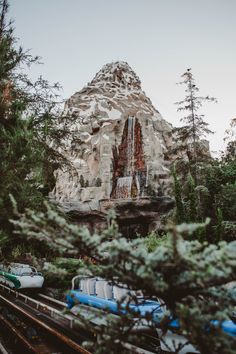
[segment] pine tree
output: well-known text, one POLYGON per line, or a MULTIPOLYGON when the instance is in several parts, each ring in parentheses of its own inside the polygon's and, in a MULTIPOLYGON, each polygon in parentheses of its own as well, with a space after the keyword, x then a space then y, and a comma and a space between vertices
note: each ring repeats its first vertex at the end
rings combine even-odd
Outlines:
MULTIPOLYGON (((116 284, 125 284, 132 290, 141 290, 146 299, 163 299, 169 310, 159 325, 165 332, 170 318, 170 312, 179 319, 180 327, 177 332, 187 337, 189 341, 197 347, 202 354, 234 354, 236 349, 235 337, 223 333, 219 325, 223 319, 228 319, 234 308, 235 298, 235 292, 221 285, 226 284, 230 281, 235 279, 236 263, 235 241, 228 243, 222 242, 217 245, 201 244, 198 240, 191 241, 195 232, 209 224, 209 219, 203 224, 195 224, 169 225, 167 238, 157 246, 147 251, 144 239, 128 240, 120 235, 113 219, 105 232, 92 234, 86 229, 70 223, 47 207, 44 213, 27 210, 15 224, 16 229, 31 241, 37 239, 41 242, 50 243, 51 251, 62 255, 66 252, 78 256, 84 253, 88 257, 96 260, 96 264, 85 262, 83 270, 95 277, 99 276, 116 284), (216 324, 213 324, 213 319, 218 320, 216 324)), ((135 320, 127 324, 127 316, 121 317, 119 322, 111 321, 108 326, 103 326, 95 329, 99 335, 99 342, 97 342, 98 336, 94 336, 93 353, 111 353, 126 352, 117 345, 114 352, 114 337, 119 344, 131 338, 129 329, 139 324, 137 313, 133 313, 135 320)), ((138 339, 148 341, 136 331, 137 335, 132 338, 138 346, 138 339)), ((146 319, 151 320, 150 313, 146 319)), ((134 296, 133 301, 139 301, 134 296)), ((84 318, 84 323, 89 319, 84 318)))
POLYGON ((7 22, 8 0, 2 0, 0 4, 0 169, 1 173, 0 184, 0 246, 12 244, 14 239, 12 235, 12 227, 8 220, 12 217, 12 207, 9 195, 14 195, 20 212, 29 207, 38 210, 42 207, 45 197, 52 188, 54 182, 53 171, 60 160, 59 154, 47 143, 53 139, 56 143, 56 138, 60 136, 61 132, 55 129, 56 110, 54 110, 55 104, 55 95, 53 90, 57 85, 50 86, 46 81, 40 78, 34 83, 30 81, 23 68, 37 62, 38 57, 32 57, 28 52, 24 52, 22 48, 17 46, 11 22, 7 22))
POLYGON ((224 139, 225 142, 227 142, 227 144, 225 152, 224 152, 222 157, 224 161, 236 160, 236 118, 233 118, 230 123, 230 128, 225 131, 226 135, 224 139))
POLYGON ((196 166, 198 162, 198 147, 199 139, 209 133, 214 133, 208 128, 208 124, 203 119, 204 115, 198 113, 202 106, 204 102, 216 102, 215 98, 207 96, 199 96, 199 89, 196 85, 191 69, 187 69, 185 73, 181 77, 184 79, 178 84, 182 84, 186 85, 186 95, 184 100, 175 103, 180 107, 176 110, 182 112, 186 112, 185 116, 180 119, 186 124, 180 132, 179 137, 186 145, 192 144, 192 156, 189 156, 193 163, 193 172, 195 181, 196 183, 196 166))
POLYGON ((176 170, 174 165, 174 167, 172 171, 172 173, 174 180, 174 191, 176 206, 176 221, 177 223, 181 223, 185 221, 185 217, 184 206, 182 198, 182 190, 180 182, 177 176, 176 170))
POLYGON ((196 222, 197 220, 197 208, 195 187, 195 183, 193 178, 190 174, 188 177, 187 186, 188 192, 187 190, 188 206, 188 221, 191 222, 196 222))
POLYGON ((214 226, 215 233, 215 237, 216 241, 220 241, 222 240, 223 228, 223 219, 222 210, 219 208, 218 207, 216 211, 217 223, 215 227, 214 226))

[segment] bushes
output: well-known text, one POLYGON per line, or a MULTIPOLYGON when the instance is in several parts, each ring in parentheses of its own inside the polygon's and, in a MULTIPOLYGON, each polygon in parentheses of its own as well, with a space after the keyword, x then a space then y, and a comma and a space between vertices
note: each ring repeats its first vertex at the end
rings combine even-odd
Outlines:
POLYGON ((168 241, 168 235, 159 236, 156 232, 153 231, 144 238, 144 243, 146 248, 148 252, 152 252, 156 250, 156 248, 164 244, 168 241))
POLYGON ((198 234, 192 236, 203 240, 205 239, 211 242, 217 242, 220 240, 229 240, 228 234, 225 233, 225 228, 220 226, 223 221, 236 221, 236 162, 232 160, 230 161, 214 161, 210 164, 199 166, 198 173, 198 184, 196 187, 192 177, 189 173, 187 180, 181 185, 174 168, 172 173, 174 180, 174 192, 176 203, 175 221, 178 223, 185 222, 203 222, 207 216, 211 218, 211 223, 207 228, 205 234, 198 234))

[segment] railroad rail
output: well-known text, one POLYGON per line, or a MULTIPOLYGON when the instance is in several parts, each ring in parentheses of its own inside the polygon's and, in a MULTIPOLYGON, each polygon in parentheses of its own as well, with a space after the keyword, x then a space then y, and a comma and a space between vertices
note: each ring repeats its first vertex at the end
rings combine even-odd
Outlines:
POLYGON ((3 354, 8 354, 8 353, 6 349, 2 344, 0 341, 0 353, 3 354))
POLYGON ((39 298, 44 299, 42 300, 50 303, 54 306, 56 306, 56 307, 61 309, 62 310, 66 309, 67 307, 67 303, 63 302, 58 300, 45 295, 46 294, 42 294, 41 293, 37 294, 39 298))
MULTIPOLYGON (((73 316, 66 314, 63 313, 59 310, 53 307, 48 305, 44 302, 38 300, 34 298, 14 290, 4 285, 0 284, 0 289, 2 289, 9 294, 10 294, 17 299, 34 308, 45 313, 52 318, 57 319, 61 318, 62 319, 66 322, 71 329, 74 327, 75 319, 73 316)), ((54 299, 42 294, 39 294, 39 296, 51 302, 61 306, 62 310, 66 308, 66 303, 61 302, 55 299, 54 299)), ((0 294, 0 299, 2 298, 0 294)))
MULTIPOLYGON (((70 352, 65 353, 75 353, 92 354, 87 350, 80 344, 85 340, 92 339, 95 332, 93 327, 91 327, 89 332, 87 325, 77 317, 71 314, 65 313, 65 311, 67 304, 63 302, 40 293, 34 298, 12 289, 0 283, 0 290, 2 290, 0 297, 0 301, 17 313, 26 318, 38 327, 45 331, 57 341, 61 342, 65 345, 70 348, 70 352), (7 293, 7 297, 3 296, 7 293), (81 335, 81 329, 83 334, 81 335)), ((131 353, 146 354, 151 354, 159 352, 158 350, 153 350, 141 348, 131 343, 122 342, 122 346, 131 353)), ((46 351, 38 351, 38 348, 33 348, 31 344, 27 339, 23 339, 21 334, 18 336, 20 341, 24 341, 24 345, 33 353, 49 353, 46 351)), ((155 347, 158 347, 158 339, 155 339, 154 343, 155 347)), ((9 324, 5 318, 5 325, 9 327, 9 324)), ((3 316, 0 316, 0 321, 4 322, 3 316)), ((149 340, 149 336, 145 335, 148 342, 149 340)), ((13 331, 17 332, 16 327, 13 331)))
MULTIPOLYGON (((75 336, 75 333, 71 333, 67 330, 73 328, 75 320, 72 316, 63 313, 56 309, 26 295, 13 290, 1 284, 0 285, 0 289, 4 290, 4 294, 0 294, 0 301, 11 310, 17 313, 35 326, 36 326, 49 336, 54 338, 54 340, 69 348, 70 348, 70 353, 74 353, 91 354, 88 350, 81 346, 81 342, 88 338, 84 336, 75 336), (6 296, 4 296, 6 292, 6 296)), ((4 318, 0 318, 9 328, 12 327, 15 334, 21 342, 23 342, 30 352, 37 353, 42 353, 29 344, 26 339, 22 336, 17 329, 4 318)))

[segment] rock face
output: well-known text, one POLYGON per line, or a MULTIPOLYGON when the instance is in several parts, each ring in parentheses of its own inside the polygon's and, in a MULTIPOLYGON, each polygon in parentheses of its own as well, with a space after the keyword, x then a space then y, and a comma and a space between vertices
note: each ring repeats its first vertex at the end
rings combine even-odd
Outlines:
POLYGON ((165 157, 173 128, 162 117, 142 90, 140 80, 126 62, 114 62, 106 65, 99 71, 91 82, 80 91, 76 93, 66 102, 63 116, 60 124, 62 129, 68 132, 67 136, 61 143, 60 151, 70 162, 72 167, 68 169, 55 171, 56 185, 50 196, 60 203, 65 209, 76 217, 88 220, 93 214, 97 221, 100 216, 103 223, 106 211, 102 206, 107 199, 109 208, 114 207, 119 211, 122 209, 123 216, 120 214, 120 220, 138 219, 137 213, 140 209, 140 215, 150 221, 156 220, 161 211, 160 205, 165 205, 163 213, 173 207, 173 203, 167 196, 170 183, 169 162, 165 157), (158 209, 155 203, 146 200, 148 196, 161 196, 158 209), (117 204, 127 205, 124 200, 129 199, 129 211, 125 212, 125 207, 118 208, 117 204), (148 207, 143 211, 142 197, 148 207), (158 212, 153 213, 152 207, 158 212), (166 197, 167 201, 163 201, 166 197), (133 207, 133 215, 131 211, 133 207))
POLYGON ((106 65, 99 71, 91 82, 80 91, 74 94, 65 104, 64 117, 61 123, 69 132, 68 137, 61 143, 61 151, 69 160, 74 168, 69 171, 56 171, 56 186, 51 195, 58 201, 63 202, 80 201, 85 202, 91 200, 130 198, 142 197, 161 190, 163 194, 168 190, 169 176, 168 163, 164 158, 166 147, 164 136, 171 132, 171 126, 163 119, 158 111, 153 106, 150 100, 141 89, 141 81, 126 62, 114 62, 106 65))

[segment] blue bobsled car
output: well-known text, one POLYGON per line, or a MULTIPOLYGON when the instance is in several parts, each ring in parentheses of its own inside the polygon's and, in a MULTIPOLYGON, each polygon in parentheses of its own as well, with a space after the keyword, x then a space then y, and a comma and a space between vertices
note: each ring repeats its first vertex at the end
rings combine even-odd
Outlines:
POLYGON ((156 301, 148 300, 143 299, 142 294, 129 290, 123 286, 112 285, 110 282, 100 278, 87 278, 75 277, 72 281, 72 290, 70 290, 66 297, 67 304, 69 309, 73 308, 76 305, 81 304, 106 311, 118 315, 125 314, 129 312, 135 314, 139 317, 147 319, 148 317, 153 322, 159 321, 163 314, 163 307, 161 303, 156 301), (135 298, 136 301, 132 301, 132 297, 135 298), (76 285, 78 280, 79 280, 78 286, 76 285))
MULTIPOLYGON (((158 335, 161 339, 161 349, 167 352, 175 352, 175 348, 181 345, 182 349, 177 353, 182 354, 200 353, 192 344, 190 344, 186 338, 178 333, 180 327, 179 322, 176 318, 169 321, 167 332, 163 333, 161 329, 158 326, 165 313, 166 309, 165 305, 162 300, 155 301, 144 299, 141 292, 137 292, 131 291, 123 285, 115 285, 103 279, 96 277, 86 277, 77 276, 72 279, 72 288, 68 293, 66 297, 68 308, 72 310, 77 308, 77 314, 85 309, 95 309, 118 316, 123 314, 132 313, 145 321, 141 322, 147 326, 149 323, 156 324, 156 328, 158 335), (133 297, 136 301, 131 301, 133 297)), ((236 337, 236 322, 229 320, 227 320, 220 322, 213 319, 212 324, 221 328, 226 334, 236 337)), ((142 325, 142 331, 144 328, 142 325)))

